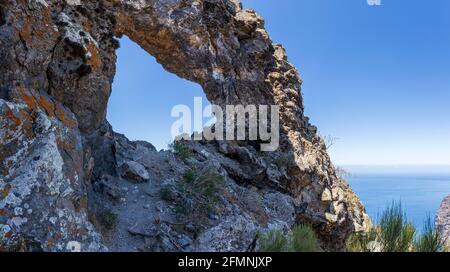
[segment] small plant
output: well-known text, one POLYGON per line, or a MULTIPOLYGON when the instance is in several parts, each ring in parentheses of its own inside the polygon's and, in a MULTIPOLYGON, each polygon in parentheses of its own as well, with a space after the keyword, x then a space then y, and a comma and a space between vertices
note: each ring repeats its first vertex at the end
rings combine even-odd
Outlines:
POLYGON ((117 214, 115 214, 112 210, 105 208, 100 211, 99 215, 100 223, 108 230, 114 230, 117 224, 117 214))
POLYGON ((262 252, 316 252, 320 251, 320 248, 317 237, 313 229, 309 226, 304 225, 300 225, 293 228, 292 232, 286 235, 280 230, 273 230, 269 231, 266 235, 262 235, 259 239, 259 251, 262 252))
POLYGON ((347 251, 352 252, 369 252, 380 251, 379 244, 376 242, 377 238, 377 231, 375 227, 369 230, 369 232, 365 233, 355 233, 350 236, 347 241, 346 244, 347 251))
POLYGON ((262 252, 288 252, 290 248, 288 237, 280 230, 271 230, 266 234, 261 236, 259 240, 259 251, 262 252))
POLYGON ((445 243, 438 232, 432 219, 428 217, 424 227, 424 233, 416 237, 416 230, 413 225, 409 223, 400 203, 394 203, 385 210, 377 224, 367 233, 360 233, 351 235, 347 241, 347 250, 353 252, 372 252, 376 251, 387 252, 409 252, 413 251, 422 252, 441 252, 445 250, 445 243))
POLYGON ((217 194, 219 188, 223 183, 223 177, 217 173, 209 169, 202 173, 196 170, 190 168, 184 175, 184 183, 182 183, 182 188, 183 194, 189 197, 194 200, 194 204, 192 208, 197 209, 203 210, 205 212, 209 213, 218 201, 217 194))
POLYGON ((176 141, 168 145, 171 152, 175 154, 177 156, 183 161, 186 162, 192 155, 192 154, 189 148, 184 144, 178 141, 176 141))
POLYGON ((320 250, 320 246, 319 246, 317 237, 314 231, 310 226, 304 225, 295 226, 292 232, 292 248, 294 252, 317 252, 320 250))
POLYGON ((347 241, 347 250, 355 252, 372 252, 376 251, 387 252, 409 252, 412 248, 416 231, 413 225, 407 222, 407 219, 400 203, 393 202, 382 214, 377 225, 373 227, 368 233, 353 234, 347 241))
POLYGON ((290 160, 288 156, 281 156, 277 157, 274 161, 274 162, 279 168, 283 168, 289 166, 290 162, 290 160))
POLYGON ((193 183, 196 179, 198 174, 192 169, 188 169, 190 170, 187 170, 183 176, 184 177, 184 181, 188 183, 193 183))
POLYGON ((211 213, 216 209, 219 202, 218 192, 223 185, 224 178, 215 171, 211 169, 194 169, 194 168, 186 171, 179 185, 179 197, 175 199, 177 213, 185 220, 197 226, 204 226, 206 223, 211 213))
POLYGON ((441 252, 445 251, 445 240, 437 230, 434 222, 430 216, 428 216, 424 224, 424 232, 415 242, 415 251, 420 252, 441 252))
POLYGON ((175 198, 175 193, 170 185, 165 185, 167 186, 163 186, 160 190, 160 195, 161 199, 166 200, 164 201, 170 202, 174 201, 176 197, 175 198))
POLYGON ((416 230, 413 225, 407 222, 407 219, 405 214, 400 203, 393 202, 391 206, 382 214, 379 224, 380 232, 380 241, 383 252, 408 252, 410 249, 413 242, 416 230))

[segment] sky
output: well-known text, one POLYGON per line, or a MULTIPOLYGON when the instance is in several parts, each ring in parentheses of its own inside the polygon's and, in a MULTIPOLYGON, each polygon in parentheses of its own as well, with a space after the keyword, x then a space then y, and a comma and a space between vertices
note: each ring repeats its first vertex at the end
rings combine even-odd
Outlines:
MULTIPOLYGON (((297 67, 304 82, 302 86, 306 113, 322 135, 336 140, 328 152, 336 165, 402 166, 407 165, 450 165, 450 0, 381 0, 381 6, 369 6, 365 0, 280 0, 276 1, 244 0, 244 8, 252 8, 265 18, 266 27, 274 42, 284 44, 291 62, 297 67)), ((205 106, 207 101, 199 85, 186 81, 165 71, 152 57, 126 38, 122 38, 118 56, 117 72, 108 111, 108 119, 116 131, 124 133, 132 140, 146 140, 154 144, 158 149, 165 148, 171 140, 170 129, 176 118, 170 117, 172 107, 179 104, 194 105, 194 97, 203 97, 205 106)))

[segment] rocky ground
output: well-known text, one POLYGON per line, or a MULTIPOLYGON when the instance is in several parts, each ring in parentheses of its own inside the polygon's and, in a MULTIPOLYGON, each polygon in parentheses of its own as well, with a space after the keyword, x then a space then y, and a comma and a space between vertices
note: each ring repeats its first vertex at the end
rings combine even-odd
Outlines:
POLYGON ((189 155, 183 158, 178 154, 171 151, 156 151, 154 147, 144 142, 130 142, 123 135, 113 134, 118 165, 129 165, 120 168, 118 177, 106 175, 94 185, 94 193, 97 223, 106 238, 105 242, 109 249, 115 251, 243 251, 254 250, 257 234, 266 232, 270 229, 280 229, 288 232, 295 222, 296 214, 294 202, 292 198, 275 190, 246 184, 239 185, 229 175, 224 166, 221 156, 211 153, 208 149, 196 144, 188 149, 189 155), (212 184, 209 192, 198 186, 208 186, 212 184), (111 223, 103 219, 109 216, 111 223))

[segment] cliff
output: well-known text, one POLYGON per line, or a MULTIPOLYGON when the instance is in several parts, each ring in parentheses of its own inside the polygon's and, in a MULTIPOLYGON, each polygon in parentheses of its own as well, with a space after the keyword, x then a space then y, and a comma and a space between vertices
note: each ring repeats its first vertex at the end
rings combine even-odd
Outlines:
POLYGON ((313 226, 325 250, 342 250, 346 238, 352 231, 365 231, 371 223, 359 199, 338 175, 328 156, 325 144, 304 114, 300 77, 297 71, 288 61, 284 48, 272 42, 264 27, 264 20, 251 10, 244 10, 238 0, 141 0, 91 1, 7 0, 0 3, 0 172, 0 249, 10 251, 22 250, 69 251, 145 250, 178 251, 243 251, 251 249, 257 234, 275 228, 290 229, 295 223, 307 223, 313 226), (187 142, 184 147, 189 155, 186 159, 169 152, 157 152, 149 143, 128 141, 124 136, 114 133, 105 119, 115 69, 117 37, 127 36, 156 58, 167 71, 201 85, 209 100, 216 105, 260 104, 280 106, 280 150, 273 152, 260 152, 252 141, 226 142, 187 142), (184 179, 217 183, 209 200, 195 193, 203 187, 185 187, 184 179))
POLYGON ((438 230, 446 241, 447 242, 447 246, 450 245, 450 196, 447 196, 443 201, 439 209, 438 210, 436 220, 436 225, 438 230))

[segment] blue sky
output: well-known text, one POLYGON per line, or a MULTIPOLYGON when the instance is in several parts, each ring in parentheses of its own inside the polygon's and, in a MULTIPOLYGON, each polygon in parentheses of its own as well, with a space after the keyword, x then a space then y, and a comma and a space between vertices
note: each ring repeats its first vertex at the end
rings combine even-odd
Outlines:
MULTIPOLYGON (((323 135, 337 138, 330 152, 333 162, 342 165, 450 165, 450 0, 382 0, 382 5, 377 7, 367 5, 366 0, 282 0, 276 1, 244 0, 244 7, 253 8, 265 18, 267 28, 274 42, 283 44, 287 50, 289 59, 299 70, 304 81, 303 90, 307 115, 323 135)), ((170 140, 170 128, 175 119, 170 116, 171 108, 178 104, 193 105, 193 96, 204 96, 200 87, 168 73, 138 46, 123 37, 118 54, 118 66, 108 113, 108 119, 116 131, 127 134, 131 139, 147 140, 159 148, 165 148, 170 140)))

